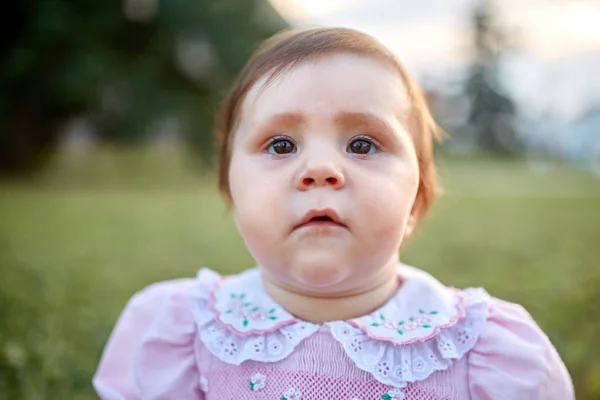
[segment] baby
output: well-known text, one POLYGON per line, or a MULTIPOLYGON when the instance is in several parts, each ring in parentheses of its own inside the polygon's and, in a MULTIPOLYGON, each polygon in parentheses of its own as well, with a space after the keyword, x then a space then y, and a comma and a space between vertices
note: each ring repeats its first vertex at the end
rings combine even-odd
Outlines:
POLYGON ((201 269, 196 278, 157 283, 136 294, 126 306, 108 342, 93 383, 102 399, 208 399, 279 399, 283 400, 336 399, 430 399, 574 399, 570 376, 551 342, 522 307, 490 297, 482 288, 459 290, 447 287, 427 273, 399 262, 401 245, 419 225, 436 197, 437 183, 431 148, 439 133, 420 90, 391 52, 371 36, 349 29, 322 29, 286 30, 263 43, 249 60, 224 104, 217 127, 222 143, 219 168, 219 188, 231 206, 237 227, 258 266, 234 276, 222 276, 209 269, 201 269))

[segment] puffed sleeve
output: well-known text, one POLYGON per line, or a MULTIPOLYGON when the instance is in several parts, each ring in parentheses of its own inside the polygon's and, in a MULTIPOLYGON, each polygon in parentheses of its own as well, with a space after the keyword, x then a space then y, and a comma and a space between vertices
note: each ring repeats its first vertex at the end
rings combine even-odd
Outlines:
POLYGON ((495 399, 510 400, 514 399, 543 400, 567 400, 574 399, 574 390, 570 376, 559 355, 547 337, 523 307, 496 299, 492 299, 487 324, 478 341, 468 355, 469 371, 469 386, 471 398, 479 400, 495 399))
POLYGON ((98 369, 93 380, 93 384, 99 396, 105 400, 131 400, 136 399, 150 400, 167 399, 203 399, 199 386, 194 347, 194 342, 196 333, 190 305, 190 294, 193 284, 193 280, 177 280, 152 285, 132 297, 126 306, 119 319, 104 350, 98 369))

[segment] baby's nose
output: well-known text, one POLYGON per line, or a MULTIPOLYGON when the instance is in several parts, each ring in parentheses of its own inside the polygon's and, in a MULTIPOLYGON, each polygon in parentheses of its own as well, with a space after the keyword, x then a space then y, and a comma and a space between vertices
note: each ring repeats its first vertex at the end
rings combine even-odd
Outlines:
POLYGON ((298 180, 298 190, 306 190, 317 187, 330 187, 337 190, 343 188, 345 184, 345 178, 341 171, 333 165, 322 165, 317 167, 307 168, 303 171, 298 180))

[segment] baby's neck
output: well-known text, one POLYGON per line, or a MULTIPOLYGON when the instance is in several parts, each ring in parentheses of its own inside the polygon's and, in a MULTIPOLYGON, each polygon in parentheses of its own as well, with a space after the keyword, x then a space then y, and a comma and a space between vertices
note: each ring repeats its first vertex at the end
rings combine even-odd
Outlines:
POLYGON ((329 321, 346 320, 363 316, 368 314, 380 307, 396 293, 402 283, 395 269, 387 269, 370 281, 361 286, 359 290, 336 294, 317 294, 301 291, 280 283, 265 274, 262 274, 264 287, 268 294, 280 305, 297 318, 308 322, 321 323, 329 321))

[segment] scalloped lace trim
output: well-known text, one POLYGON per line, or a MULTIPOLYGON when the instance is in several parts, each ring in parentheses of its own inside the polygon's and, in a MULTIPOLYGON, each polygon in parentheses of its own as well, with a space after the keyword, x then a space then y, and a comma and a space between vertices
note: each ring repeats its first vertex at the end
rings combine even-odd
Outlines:
POLYGON ((436 336, 423 341, 415 341, 409 345, 404 345, 371 337, 366 331, 347 322, 339 321, 329 323, 333 337, 340 342, 348 355, 358 367, 370 373, 381 383, 396 387, 405 387, 407 383, 424 380, 436 371, 448 369, 452 365, 453 359, 459 359, 474 346, 484 328, 488 312, 489 296, 483 289, 476 289, 467 289, 462 292, 463 301, 458 304, 464 304, 464 318, 454 320, 452 325, 439 329, 436 336))
MULTIPOLYGON (((285 322, 289 324, 272 327, 265 331, 249 330, 241 334, 236 327, 225 324, 216 317, 219 311, 214 308, 214 299, 212 294, 223 279, 213 271, 207 270, 201 270, 198 275, 198 285, 195 295, 193 310, 196 323, 198 327, 201 340, 210 352, 223 361, 231 364, 238 365, 247 360, 252 360, 264 362, 274 362, 279 361, 287 357, 301 341, 310 336, 319 329, 319 325, 294 320, 285 322)), ((274 320, 272 324, 278 324, 274 320)))
MULTIPOLYGON (((458 291, 417 279, 417 283, 407 287, 417 291, 425 290, 419 284, 423 284, 436 295, 424 299, 424 303, 434 309, 417 309, 415 317, 394 307, 394 301, 401 307, 404 302, 396 299, 375 313, 355 320, 330 322, 325 324, 357 367, 370 373, 381 383, 399 388, 405 387, 407 383, 424 380, 436 371, 449 369, 455 359, 459 359, 474 346, 484 328, 488 312, 489 296, 483 289, 477 288, 458 291)), ((257 276, 248 274, 246 279, 224 286, 225 279, 212 270, 202 269, 198 275, 192 310, 201 340, 209 351, 224 362, 237 365, 247 360, 266 362, 278 362, 291 354, 300 342, 314 334, 322 325, 297 320, 258 290, 243 297, 242 301, 249 300, 249 306, 239 302, 239 287, 257 287, 258 283, 249 286, 257 276), (242 312, 235 323, 226 323, 222 317, 234 314, 226 311, 247 306, 249 313, 261 311, 263 316, 275 315, 282 318, 253 320, 246 325, 239 323, 242 312), (219 286, 228 289, 217 293, 219 286), (265 324, 252 327, 256 322, 265 324), (278 308, 270 314, 271 307, 278 308), (229 296, 235 292, 236 298, 229 296)))

